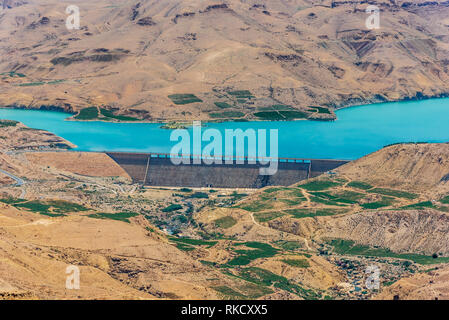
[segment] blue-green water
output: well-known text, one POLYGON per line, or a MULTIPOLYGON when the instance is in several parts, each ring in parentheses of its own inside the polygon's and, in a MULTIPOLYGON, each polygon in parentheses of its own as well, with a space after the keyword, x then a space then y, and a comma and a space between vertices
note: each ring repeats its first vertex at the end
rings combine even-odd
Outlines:
MULTIPOLYGON (((222 132, 226 129, 279 129, 279 156, 284 157, 335 159, 356 159, 392 143, 407 142, 449 142, 449 98, 418 101, 376 104, 348 108, 337 111, 338 120, 331 122, 305 121, 277 122, 234 122, 207 124, 207 128, 215 128, 222 132)), ((59 112, 27 110, 0 109, 0 118, 20 121, 30 127, 50 131, 76 144, 79 151, 116 151, 169 153, 175 142, 170 141, 170 130, 160 129, 160 124, 63 121, 71 115, 59 112)))

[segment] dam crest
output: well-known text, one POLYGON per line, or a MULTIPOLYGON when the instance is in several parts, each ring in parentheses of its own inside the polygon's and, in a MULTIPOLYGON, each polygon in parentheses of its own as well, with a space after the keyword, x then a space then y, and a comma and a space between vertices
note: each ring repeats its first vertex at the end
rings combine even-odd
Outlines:
POLYGON ((223 164, 206 164, 201 156, 188 155, 191 164, 173 164, 171 157, 181 157, 162 153, 141 153, 107 152, 105 153, 125 170, 130 176, 134 183, 138 183, 144 186, 204 188, 238 188, 257 189, 269 186, 289 186, 301 181, 312 178, 333 170, 350 161, 344 160, 307 159, 294 158, 258 159, 268 161, 277 161, 278 171, 273 175, 260 175, 260 169, 270 166, 256 163, 247 157, 229 159, 229 157, 223 158, 223 164), (195 158, 199 164, 194 163, 195 158))

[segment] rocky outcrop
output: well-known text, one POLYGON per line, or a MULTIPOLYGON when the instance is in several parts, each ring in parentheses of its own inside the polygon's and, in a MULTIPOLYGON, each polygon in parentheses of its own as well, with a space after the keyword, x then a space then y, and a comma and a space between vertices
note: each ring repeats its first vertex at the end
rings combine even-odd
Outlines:
POLYGON ((322 237, 337 238, 352 240, 359 244, 375 247, 389 248, 391 250, 398 253, 405 253, 410 252, 430 255, 437 253, 447 256, 449 255, 449 216, 447 213, 429 209, 427 210, 411 210, 367 212, 355 214, 333 220, 326 224, 323 231, 319 232, 322 237))

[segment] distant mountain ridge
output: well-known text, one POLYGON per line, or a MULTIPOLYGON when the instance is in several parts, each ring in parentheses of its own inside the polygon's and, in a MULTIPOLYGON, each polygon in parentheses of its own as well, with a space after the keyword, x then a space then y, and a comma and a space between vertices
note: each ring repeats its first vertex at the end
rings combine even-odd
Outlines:
POLYGON ((334 108, 367 103, 445 96, 449 93, 449 33, 449 1, 374 1, 380 8, 380 30, 368 30, 365 25, 367 3, 363 1, 262 0, 256 1, 230 0, 224 1, 176 0, 156 1, 118 0, 78 1, 81 17, 81 30, 67 30, 65 26, 67 4, 54 0, 0 1, 0 82, 0 104, 30 108, 57 107, 73 113, 91 106, 99 106, 114 113, 148 121, 209 119, 222 120, 231 119, 284 120, 302 118, 335 119, 334 108))

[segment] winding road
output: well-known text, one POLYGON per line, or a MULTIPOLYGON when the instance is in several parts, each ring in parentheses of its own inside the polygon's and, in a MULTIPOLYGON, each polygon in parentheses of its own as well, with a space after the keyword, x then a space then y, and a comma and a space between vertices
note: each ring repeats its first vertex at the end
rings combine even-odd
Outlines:
MULTIPOLYGON (((23 186, 27 183, 24 180, 4 170, 0 169, 0 172, 16 181, 16 185, 19 186, 23 186)), ((22 199, 24 198, 26 194, 26 190, 24 189, 22 189, 22 193, 20 197, 22 199)))

